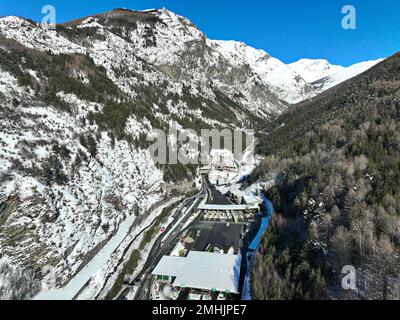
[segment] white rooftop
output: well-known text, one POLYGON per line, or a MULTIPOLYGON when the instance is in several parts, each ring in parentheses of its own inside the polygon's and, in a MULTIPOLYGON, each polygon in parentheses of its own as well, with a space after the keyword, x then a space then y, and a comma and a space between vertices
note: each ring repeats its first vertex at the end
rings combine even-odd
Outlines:
POLYGON ((234 205, 236 204, 228 205, 221 205, 209 204, 205 204, 201 203, 198 207, 198 209, 203 210, 207 210, 224 211, 229 210, 238 211, 242 211, 247 209, 251 209, 252 208, 247 205, 234 205))
POLYGON ((199 204, 198 209, 201 210, 228 211, 226 210, 237 211, 242 211, 248 209, 255 209, 255 210, 259 209, 259 204, 263 201, 257 197, 250 195, 246 195, 246 197, 244 197, 246 204, 232 204, 224 205, 226 204, 219 205, 221 204, 207 204, 207 199, 205 199, 199 204))
POLYGON ((251 190, 248 189, 244 191, 240 189, 239 185, 234 185, 230 186, 223 186, 217 189, 223 194, 225 194, 229 192, 240 198, 241 197, 243 198, 246 204, 262 203, 262 199, 254 194, 251 190))
POLYGON ((176 257, 164 256, 151 274, 156 275, 163 275, 177 277, 172 284, 177 287, 190 288, 205 290, 212 290, 226 292, 237 293, 240 273, 241 256, 237 255, 231 255, 215 253, 190 251, 187 257, 176 257))
POLYGON ((159 263, 158 264, 155 268, 152 273, 154 275, 166 275, 176 277, 181 273, 182 269, 186 266, 187 262, 185 258, 173 256, 163 256, 159 263))

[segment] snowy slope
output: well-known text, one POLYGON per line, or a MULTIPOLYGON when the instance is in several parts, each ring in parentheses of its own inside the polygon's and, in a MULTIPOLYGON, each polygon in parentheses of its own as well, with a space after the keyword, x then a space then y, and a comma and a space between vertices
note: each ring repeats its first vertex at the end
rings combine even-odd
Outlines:
POLYGON ((287 65, 293 70, 303 77, 308 83, 312 83, 316 81, 331 75, 345 69, 344 67, 330 64, 327 60, 323 59, 301 59, 298 61, 287 65))
MULTIPOLYGON (((34 102, 34 96, 25 88, 19 87, 15 78, 6 72, 0 72, 1 77, 0 94, 14 93, 8 97, 2 98, 0 114, 3 118, 0 137, 1 152, 0 161, 0 246, 1 250, 0 275, 4 280, 0 285, 3 298, 18 297, 28 297, 40 287, 37 277, 40 275, 46 278, 46 286, 54 287, 62 285, 81 268, 87 256, 100 245, 104 244, 125 220, 132 220, 162 198, 162 190, 163 174, 152 161, 147 150, 138 150, 133 153, 127 141, 118 141, 112 148, 110 139, 106 133, 98 134, 97 154, 94 158, 79 141, 76 136, 94 134, 98 130, 96 126, 82 126, 79 119, 50 107, 43 107, 34 102), (67 179, 62 182, 53 182, 46 174, 48 166, 58 166, 67 179), (30 274, 32 266, 36 276, 23 281, 13 289, 14 274, 30 274), (15 98, 25 102, 15 110, 11 102, 15 98), (64 156, 57 155, 55 148, 65 149, 64 156), (10 286, 2 287, 8 281, 10 286), (15 111, 18 116, 11 116, 15 111)), ((79 110, 77 114, 84 115, 88 109, 97 107, 92 103, 80 100, 72 96, 64 96, 79 110)), ((142 131, 131 122, 130 130, 142 131)))
POLYGON ((383 60, 384 59, 378 59, 378 60, 362 62, 346 67, 330 64, 327 60, 321 59, 314 60, 312 59, 302 59, 294 63, 287 65, 293 70, 302 76, 307 82, 313 86, 313 94, 316 95, 364 72, 383 60))
POLYGON ((86 50, 81 46, 76 44, 61 36, 56 31, 47 30, 29 21, 19 17, 10 16, 0 18, 0 33, 9 39, 14 39, 26 47, 42 50, 49 50, 53 53, 57 54, 64 53, 66 54, 71 53, 86 53, 86 50))
POLYGON ((237 64, 248 63, 253 72, 259 76, 262 82, 267 84, 275 94, 277 94, 281 99, 291 103, 299 102, 312 96, 312 87, 295 71, 276 58, 274 58, 264 51, 255 49, 241 42, 231 41, 215 41, 209 41, 211 46, 229 60, 237 64))
POLYGON ((379 60, 368 61, 355 64, 341 70, 326 77, 322 78, 318 80, 313 83, 315 90, 318 93, 325 91, 335 86, 356 76, 366 71, 374 66, 385 59, 377 59, 379 60))
MULTIPOLYGON (((250 70, 247 63, 236 64, 231 60, 225 59, 220 53, 209 46, 205 35, 187 19, 164 9, 154 11, 136 12, 125 10, 115 10, 102 15, 88 17, 60 26, 58 32, 45 30, 38 25, 17 17, 0 18, 0 33, 9 39, 13 39, 27 47, 57 54, 86 54, 92 57, 97 65, 105 67, 110 78, 125 92, 135 97, 136 93, 133 88, 139 84, 138 73, 146 85, 152 84, 160 86, 167 83, 167 91, 173 94, 182 94, 183 87, 191 87, 191 92, 211 100, 217 101, 216 89, 253 113, 264 118, 278 113, 286 108, 286 95, 280 96, 276 87, 270 87, 268 82, 263 82, 256 70, 250 70)), ((235 114, 239 121, 244 121, 244 114, 235 114)), ((194 106, 187 106, 188 110, 194 106)))

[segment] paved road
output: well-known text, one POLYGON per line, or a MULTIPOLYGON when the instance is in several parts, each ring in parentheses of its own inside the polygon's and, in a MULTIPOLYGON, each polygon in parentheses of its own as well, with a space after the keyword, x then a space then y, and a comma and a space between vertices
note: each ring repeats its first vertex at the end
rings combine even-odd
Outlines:
POLYGON ((214 185, 212 185, 207 176, 203 176, 203 182, 208 190, 208 199, 206 203, 206 204, 223 205, 233 205, 233 203, 225 196, 219 191, 218 191, 214 185))
MULTIPOLYGON (((187 228, 183 229, 184 224, 188 221, 192 214, 188 213, 185 219, 181 221, 170 235, 163 245, 161 243, 165 238, 159 238, 156 242, 151 251, 148 259, 145 264, 141 272, 137 277, 144 277, 135 297, 135 300, 149 300, 151 297, 151 293, 152 277, 151 273, 163 256, 168 255, 173 249, 181 238, 184 233, 187 229, 192 227, 197 221, 193 221, 187 228)), ((198 199, 194 200, 197 202, 195 206, 191 211, 191 213, 195 212, 199 203, 198 199)))
MULTIPOLYGON (((197 195, 184 201, 173 216, 174 220, 159 238, 156 240, 142 269, 136 277, 142 279, 140 286, 137 291, 135 296, 135 300, 149 300, 151 297, 151 292, 152 278, 151 273, 163 256, 169 254, 173 249, 182 236, 185 231, 193 226, 197 221, 197 219, 191 223, 184 230, 183 227, 192 215, 192 213, 196 212, 201 199, 205 194, 206 190, 202 187, 202 191, 197 195), (188 208, 190 208, 194 203, 194 206, 178 224, 176 224, 188 208), (164 238, 168 235, 167 239, 164 238)), ((118 299, 124 299, 131 289, 127 288, 118 296, 118 299)), ((134 285, 134 281, 129 285, 134 285)), ((204 185, 204 178, 203 180, 203 187, 204 185)))

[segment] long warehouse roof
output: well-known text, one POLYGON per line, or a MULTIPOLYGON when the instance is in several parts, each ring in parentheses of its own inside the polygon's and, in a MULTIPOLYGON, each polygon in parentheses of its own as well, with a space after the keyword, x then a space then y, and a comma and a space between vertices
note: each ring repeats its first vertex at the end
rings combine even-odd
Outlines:
MULTIPOLYGON (((203 210, 209 210, 224 211, 229 210, 238 211, 243 210, 250 209, 254 208, 247 205, 233 205, 235 204, 229 205, 216 205, 204 204, 200 204, 198 207, 198 209, 203 210)), ((258 207, 253 207, 256 208, 258 207)))
POLYGON ((162 275, 176 277, 173 283, 174 286, 185 288, 192 288, 204 290, 213 290, 223 292, 237 293, 240 273, 241 260, 241 256, 237 255, 231 255, 215 253, 190 251, 187 257, 176 257, 164 256, 151 274, 156 275, 162 275))

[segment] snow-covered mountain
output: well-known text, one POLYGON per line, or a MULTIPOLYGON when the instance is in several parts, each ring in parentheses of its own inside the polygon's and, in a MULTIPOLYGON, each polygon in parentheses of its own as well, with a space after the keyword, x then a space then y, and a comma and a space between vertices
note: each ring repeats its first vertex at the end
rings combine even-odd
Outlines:
POLYGON ((299 102, 313 95, 313 91, 312 86, 301 77, 298 72, 294 70, 289 66, 277 59, 272 57, 264 51, 255 49, 241 42, 231 41, 209 41, 211 47, 220 52, 227 59, 237 64, 249 64, 252 71, 260 77, 263 83, 267 84, 271 91, 283 100, 291 104, 299 102))
MULTIPOLYGON (((58 26, 56 30, 49 30, 32 21, 13 16, 0 18, 0 298, 28 298, 43 288, 48 289, 65 285, 117 231, 120 225, 129 218, 137 229, 156 203, 171 196, 171 189, 177 189, 177 182, 186 179, 190 187, 195 174, 191 168, 182 166, 160 166, 155 164, 149 154, 146 134, 154 128, 166 130, 171 121, 177 122, 181 131, 211 128, 256 128, 288 108, 290 104, 312 97, 317 93, 311 84, 295 70, 264 52, 238 42, 210 40, 189 20, 164 9, 140 12, 118 9, 106 13, 83 18, 58 26)), ((110 269, 120 257, 110 260, 110 269)))
POLYGON ((139 12, 120 9, 57 26, 57 30, 48 30, 36 23, 17 17, 0 17, 0 115, 1 123, 0 146, 0 298, 28 298, 41 289, 64 286, 117 231, 122 222, 130 219, 137 229, 154 204, 170 196, 168 191, 177 188, 176 180, 193 179, 193 172, 184 166, 160 167, 151 160, 145 134, 155 128, 167 130, 170 121, 176 121, 181 130, 215 128, 251 128, 287 108, 288 104, 262 78, 247 62, 229 59, 212 45, 205 35, 188 20, 164 9, 139 12), (173 189, 167 182, 174 179, 173 189))
POLYGON ((368 61, 355 64, 345 68, 313 82, 312 84, 316 93, 320 93, 329 89, 362 73, 368 70, 377 64, 383 61, 385 59, 377 59, 379 60, 368 61))
POLYGON ((300 60, 289 65, 289 67, 300 75, 304 79, 313 86, 313 91, 314 95, 318 94, 331 88, 366 71, 384 59, 381 59, 359 63, 346 67, 330 64, 327 60, 321 59, 300 59, 300 60))
POLYGON ((334 65, 330 64, 327 60, 323 59, 300 59, 299 61, 292 63, 288 65, 290 68, 296 72, 306 80, 310 84, 316 81, 331 75, 344 69, 344 67, 338 65, 334 65))

